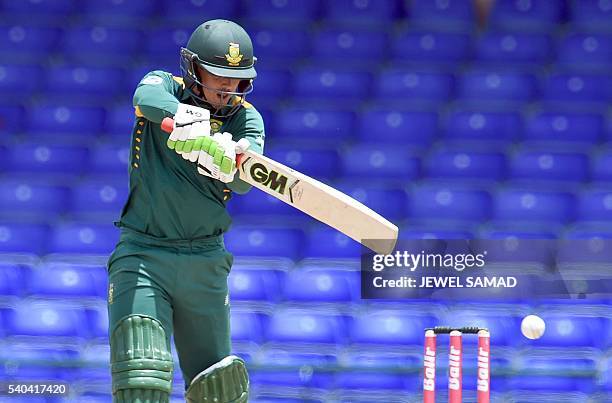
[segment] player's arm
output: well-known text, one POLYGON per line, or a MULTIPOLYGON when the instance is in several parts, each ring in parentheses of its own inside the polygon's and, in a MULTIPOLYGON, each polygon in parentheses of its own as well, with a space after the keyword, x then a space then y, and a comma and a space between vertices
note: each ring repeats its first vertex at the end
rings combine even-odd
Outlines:
MULTIPOLYGON (((244 129, 241 133, 236 133, 234 137, 236 140, 244 138, 248 140, 250 145, 248 149, 253 152, 261 154, 263 153, 265 134, 263 119, 259 113, 254 109, 245 109, 246 117, 244 129)), ((238 194, 245 194, 250 190, 252 186, 239 178, 239 175, 235 175, 234 180, 226 185, 227 187, 238 194)))
POLYGON ((176 96, 182 88, 182 82, 170 74, 162 71, 153 71, 145 76, 138 85, 134 95, 133 102, 136 111, 136 115, 141 116, 154 123, 161 123, 165 117, 174 117, 175 125, 167 141, 168 148, 173 150, 187 160, 196 162, 198 158, 199 148, 205 137, 210 136, 209 111, 196 106, 180 103, 176 96))
POLYGON ((175 82, 171 74, 161 71, 152 71, 141 80, 136 89, 133 98, 133 105, 138 116, 141 116, 154 123, 161 123, 164 117, 173 117, 178 110, 179 102, 175 95, 175 93, 178 83, 175 82))

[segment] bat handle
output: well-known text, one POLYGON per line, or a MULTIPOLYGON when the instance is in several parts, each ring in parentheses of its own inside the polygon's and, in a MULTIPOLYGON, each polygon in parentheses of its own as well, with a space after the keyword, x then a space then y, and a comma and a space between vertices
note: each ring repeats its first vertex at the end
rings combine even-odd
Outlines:
POLYGON ((174 125, 174 121, 172 118, 168 117, 167 117, 163 119, 161 123, 161 128, 164 132, 169 133, 170 133, 173 131, 174 125))
MULTIPOLYGON (((174 126, 174 121, 171 117, 167 117, 162 120, 161 124, 161 128, 164 132, 169 133, 173 132, 174 126)), ((238 154, 236 157, 236 167, 240 167, 242 160, 242 158, 244 154, 238 154)))

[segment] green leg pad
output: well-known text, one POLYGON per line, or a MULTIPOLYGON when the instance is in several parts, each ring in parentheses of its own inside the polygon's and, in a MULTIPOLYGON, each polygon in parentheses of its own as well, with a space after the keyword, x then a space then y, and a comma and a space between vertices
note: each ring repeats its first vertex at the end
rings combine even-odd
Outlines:
POLYGON ((170 347, 170 342, 160 322, 152 318, 135 315, 123 319, 112 332, 111 339, 111 368, 114 403, 157 403, 168 402, 172 384, 173 362, 170 347))
POLYGON ((244 361, 240 358, 236 356, 229 356, 198 374, 192 381, 186 393, 186 398, 188 403, 244 403, 248 402, 249 380, 244 361))
POLYGON ((158 390, 148 389, 126 389, 124 390, 119 390, 114 394, 113 403, 169 403, 169 393, 158 390))

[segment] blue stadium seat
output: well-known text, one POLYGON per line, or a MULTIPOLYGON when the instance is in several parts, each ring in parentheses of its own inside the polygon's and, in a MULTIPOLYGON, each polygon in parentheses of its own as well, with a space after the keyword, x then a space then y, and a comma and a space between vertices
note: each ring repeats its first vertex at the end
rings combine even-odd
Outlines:
MULTIPOLYGON (((257 395, 260 396, 251 402, 254 403, 320 403, 323 402, 319 399, 305 399, 303 398, 295 399, 290 396, 286 397, 278 396, 278 393, 274 393, 273 396, 268 396, 264 394, 257 395)), ((255 375, 252 379, 259 379, 255 375)))
POLYGON ((65 212, 68 207, 69 193, 69 189, 65 186, 40 183, 32 183, 27 181, 6 179, 0 181, 0 214, 6 218, 17 214, 27 216, 51 218, 65 212))
POLYGON ((587 155, 579 153, 570 153, 550 152, 545 148, 527 149, 521 150, 514 154, 510 160, 509 165, 509 176, 515 179, 534 180, 538 179, 581 182, 588 179, 589 161, 587 155))
POLYGON ((424 172, 427 177, 434 178, 469 178, 493 180, 501 180, 505 177, 506 171, 506 158, 504 153, 489 151, 474 150, 463 147, 448 147, 438 149, 432 152, 427 158, 424 163, 424 172))
MULTIPOLYGON (((413 380, 418 377, 412 376, 406 376, 405 374, 389 373, 378 371, 352 371, 349 373, 339 373, 336 380, 337 387, 348 390, 384 390, 388 393, 394 393, 404 395, 405 392, 413 389, 417 384, 413 380)), ((356 400, 350 400, 352 403, 356 400)))
POLYGON ((0 66, 0 90, 4 96, 13 101, 26 100, 30 98, 34 92, 40 90, 42 79, 43 70, 40 66, 32 65, 6 64, 3 62, 0 66), (29 77, 25 81, 23 77, 29 77))
POLYGON ((341 317, 326 314, 312 313, 307 311, 294 309, 280 309, 271 316, 268 324, 265 329, 267 341, 278 343, 312 343, 335 344, 343 343, 346 332, 344 324, 341 317))
POLYGON ((570 18, 572 23, 583 28, 591 29, 595 27, 608 28, 609 26, 610 18, 612 18, 612 6, 605 0, 580 0, 569 2, 570 8, 570 18))
POLYGON ((274 270, 255 268, 248 268, 242 269, 239 267, 234 266, 228 279, 228 285, 230 292, 230 298, 235 301, 248 301, 275 302, 279 299, 280 291, 279 279, 280 275, 274 270))
POLYGON ((467 227, 461 228, 450 228, 452 229, 444 228, 448 226, 448 223, 439 227, 435 225, 440 225, 440 220, 432 220, 427 221, 413 229, 413 226, 404 227, 400 229, 402 239, 473 239, 475 235, 474 231, 467 227))
POLYGON ((64 145, 40 144, 40 142, 29 142, 20 144, 20 146, 9 149, 7 157, 8 162, 7 167, 8 172, 49 173, 66 173, 77 174, 87 169, 89 150, 84 147, 68 145, 64 145))
POLYGON ((561 223, 572 221, 574 216, 574 198, 572 194, 562 192, 535 191, 518 188, 508 188, 499 191, 495 196, 493 203, 493 218, 502 220, 529 221, 535 222, 540 221, 545 221, 561 223))
MULTIPOLYGON (((577 377, 569 375, 546 375, 541 373, 534 375, 518 375, 508 380, 508 387, 513 390, 534 391, 545 391, 543 392, 523 395, 525 400, 511 400, 514 402, 560 402, 564 401, 577 403, 587 399, 586 395, 582 393, 575 397, 568 397, 568 394, 579 391, 582 392, 594 392, 596 383, 594 377, 577 377)), ((548 371, 558 370, 558 360, 555 360, 542 366, 541 372, 548 371)))
MULTIPOLYGON (((576 390, 593 391, 596 382, 594 373, 598 370, 599 358, 596 354, 589 354, 585 350, 559 349, 552 349, 533 348, 523 350, 516 359, 516 367, 527 369, 532 372, 531 376, 525 376, 520 373, 510 379, 509 386, 514 389, 571 391, 576 390)), ((544 401, 539 399, 534 401, 544 401)))
MULTIPOLYGON (((25 112, 23 107, 18 105, 0 105, 0 134, 9 135, 21 132, 23 128, 24 124, 24 120, 25 112)), ((1 72, 2 67, 0 67, 1 72)))
POLYGON ((431 62, 452 64, 461 62, 467 59, 471 53, 471 37, 467 34, 457 33, 437 32, 429 30, 408 30, 398 35, 394 40, 392 44, 391 51, 394 60, 398 62, 406 61, 431 62))
POLYGON ((591 159, 591 177, 593 181, 604 181, 608 182, 612 181, 612 149, 606 148, 592 154, 591 159))
POLYGON ((552 51, 551 37, 545 34, 540 34, 516 32, 492 31, 494 32, 488 32, 481 37, 476 46, 476 56, 479 61, 501 63, 545 63, 549 61, 552 51))
MULTIPOLYGON (((25 340, 11 340, 7 342, 7 350, 10 350, 10 354, 3 353, 2 359, 5 360, 7 359, 12 360, 12 364, 18 364, 15 366, 27 366, 31 363, 34 366, 57 366, 63 364, 72 364, 79 359, 80 352, 77 346, 73 346, 61 343, 56 344, 52 343, 45 343, 42 339, 40 344, 34 343, 29 343, 25 340)), ((14 375, 9 373, 2 374, 4 375, 14 375)))
POLYGON ((272 228, 257 228, 243 227, 235 226, 225 236, 225 243, 228 249, 234 254, 240 256, 249 256, 286 257, 297 259, 301 256, 301 247, 304 235, 301 230, 294 229, 272 228))
MULTIPOLYGON (((375 348, 369 348, 367 349, 349 349, 343 355, 340 363, 343 368, 347 370, 378 371, 382 372, 387 369, 396 368, 412 368, 419 367, 422 363, 422 353, 421 349, 415 350, 411 349, 402 353, 386 348, 383 350, 375 348)), ((380 400, 373 400, 378 402, 380 400)))
POLYGON ((82 324, 87 322, 83 311, 74 307, 65 305, 58 303, 47 302, 43 303, 39 302, 25 302, 12 309, 7 311, 5 317, 5 333, 10 336, 53 336, 76 337, 86 337, 88 333, 88 327, 82 324))
POLYGON ((273 127, 269 129, 277 138, 302 139, 314 140, 337 144, 337 142, 347 138, 353 133, 355 122, 355 113, 348 111, 341 111, 331 110, 324 108, 314 108, 292 107, 280 111, 273 123, 273 127))
MULTIPOLYGON (((124 96, 122 82, 125 74, 121 69, 115 68, 87 67, 81 66, 64 66, 60 67, 54 67, 46 70, 46 76, 44 88, 50 96, 54 98, 67 99, 74 99, 74 97, 89 97, 93 96, 100 99, 100 104, 116 96, 124 96)), ((95 124, 98 123, 94 121, 89 124, 95 124)))
POLYGON ((591 144, 599 142, 603 136, 604 128, 604 118, 601 114, 593 113, 583 113, 551 109, 546 109, 528 117, 525 124, 525 140, 538 141, 545 141, 578 142, 591 144))
POLYGON ((449 100, 452 95, 454 87, 454 78, 451 74, 432 71, 427 72, 411 69, 402 69, 392 68, 383 71, 376 77, 373 87, 373 94, 377 100, 392 104, 402 102, 407 100, 414 101, 444 102, 449 100))
POLYGON ((277 161, 305 174, 317 178, 324 178, 334 175, 338 170, 340 164, 338 150, 334 147, 294 147, 287 145, 288 146, 272 147, 265 149, 265 155, 276 161, 277 161))
POLYGON ((451 220, 461 220, 472 221, 485 220, 489 218, 491 213, 491 197, 488 192, 479 190, 457 189, 450 188, 436 184, 429 184, 425 183, 415 187, 410 197, 409 206, 409 216, 414 219, 451 220))
POLYGON ((577 219, 588 221, 608 221, 612 220, 612 191, 604 189, 588 189, 590 190, 585 190, 579 194, 577 202, 577 219))
POLYGON ((82 62, 87 63, 98 62, 102 62, 106 63, 115 61, 120 65, 125 65, 125 58, 132 58, 139 54, 143 45, 143 33, 137 29, 119 28, 112 28, 104 26, 84 26, 73 28, 66 32, 62 44, 62 50, 67 59, 72 62, 82 62))
POLYGON ((398 3, 396 0, 382 0, 376 1, 368 0, 356 2, 352 0, 339 0, 331 2, 323 2, 324 9, 323 16, 325 20, 336 23, 342 23, 354 25, 361 24, 375 25, 384 26, 391 23, 399 16, 398 3))
POLYGON ((147 57, 151 60, 164 59, 174 55, 178 56, 180 48, 186 45, 191 33, 188 29, 178 28, 159 28, 151 31, 147 34, 145 50, 147 57))
POLYGON ((65 17, 66 15, 70 14, 76 10, 77 0, 49 0, 16 2, 9 0, 2 0, 0 3, 0 7, 3 11, 12 15, 21 15, 29 17, 33 15, 43 15, 48 17, 49 15, 65 17))
POLYGON ((387 186, 374 184, 370 185, 362 182, 356 183, 352 181, 347 183, 339 183, 336 188, 384 216, 392 220, 401 220, 406 216, 407 195, 403 188, 396 186, 387 186))
POLYGON ((543 87, 543 95, 542 99, 548 101, 568 102, 599 103, 604 103, 609 102, 612 98, 612 77, 607 75, 596 75, 560 73, 553 73, 548 78, 543 87))
POLYGON ((0 251, 10 253, 32 253, 37 254, 45 251, 47 246, 49 233, 49 226, 42 224, 36 224, 6 221, 0 222, 0 251))
POLYGON ((111 253, 118 240, 119 230, 110 224, 88 224, 74 222, 57 225, 53 229, 49 246, 49 253, 56 253, 96 254, 107 255, 111 253))
POLYGON ((0 296, 21 296, 25 289, 24 282, 24 278, 27 266, 9 263, 0 263, 0 296))
POLYGON ((539 223, 519 222, 511 221, 497 221, 488 225, 480 231, 482 239, 514 239, 520 239, 556 239, 558 236, 557 232, 559 229, 547 223, 543 224, 539 223))
POLYGON ((127 174, 130 155, 130 149, 126 144, 125 146, 112 144, 98 146, 91 150, 90 159, 90 167, 92 172, 98 175, 103 174, 120 174, 125 175, 127 174))
POLYGON ((476 70, 465 73, 458 78, 457 87, 457 96, 465 100, 524 102, 531 100, 536 94, 537 82, 535 76, 530 74, 486 71, 476 70))
POLYGON ((76 136, 81 138, 97 134, 102 131, 104 120, 104 110, 99 107, 71 106, 48 104, 33 107, 30 110, 27 126, 30 136, 47 136, 54 135, 49 140, 58 136, 65 135, 69 135, 76 136))
POLYGON ((312 41, 313 57, 328 61, 335 61, 341 64, 365 59, 376 63, 384 59, 387 55, 389 40, 387 33, 383 31, 363 30, 344 30, 336 28, 328 28, 317 32, 312 41))
POLYGON ((576 32, 571 32, 564 37, 559 43, 557 53, 557 62, 559 65, 570 66, 599 67, 607 71, 612 64, 612 35, 608 35, 576 32))
POLYGON ((468 27, 472 27, 475 22, 474 13, 474 4, 469 0, 461 0, 439 1, 431 2, 425 1, 411 0, 407 9, 411 23, 417 25, 423 25, 447 27, 451 26, 468 27))
MULTIPOLYGON (((49 264, 32 269, 27 277, 26 291, 30 296, 47 297, 51 296, 72 297, 94 297, 98 296, 98 292, 93 272, 94 268, 83 267, 67 264, 49 264)), ((96 267, 97 270, 105 272, 104 267, 96 267)))
POLYGON ((253 42, 256 57, 263 61, 268 62, 272 60, 282 61, 282 66, 290 67, 292 62, 296 59, 310 56, 311 47, 309 34, 303 30, 292 29, 266 28, 256 28, 249 32, 253 42))
POLYGON ((309 258, 355 258, 360 256, 361 248, 360 244, 354 240, 332 228, 325 226, 320 226, 308 233, 306 244, 303 246, 304 250, 304 257, 309 258))
POLYGON ((191 29, 205 21, 217 18, 231 19, 235 17, 239 4, 238 0, 230 0, 219 2, 203 0, 177 0, 173 2, 163 2, 159 14, 164 16, 164 21, 182 23, 192 28, 191 29))
MULTIPOLYGON (((291 89, 293 81, 293 73, 288 70, 258 68, 257 71, 258 76, 257 77, 253 84, 254 88, 254 92, 248 96, 248 100, 257 107, 259 101, 273 100, 272 102, 276 101, 280 98, 286 98, 292 95, 291 89)), ((263 120, 266 124, 270 122, 263 120)))
POLYGON ((3 25, 0 25, 0 54, 4 60, 9 61, 19 60, 21 57, 28 61, 33 63, 40 62, 41 58, 40 55, 49 53, 54 51, 60 40, 62 31, 58 28, 31 26, 27 26, 18 24, 14 25, 3 25))
POLYGON ((595 317, 577 316, 570 313, 550 313, 542 312, 541 318, 546 322, 546 329, 544 335, 537 341, 538 345, 543 346, 568 347, 572 346, 579 347, 602 347, 604 340, 601 336, 605 334, 605 319, 600 317, 595 317))
MULTIPOLYGON (((90 393, 86 393, 84 394, 78 395, 79 402, 86 403, 103 403, 107 402, 108 398, 108 396, 104 394, 90 393)), ((86 375, 85 379, 90 379, 91 377, 86 375)), ((173 400, 170 401, 174 402, 173 400)))
MULTIPOLYGON (((111 108, 107 110, 104 128, 105 133, 114 136, 126 138, 126 144, 129 144, 129 141, 135 121, 135 117, 134 108, 130 105, 119 105, 111 108)), ((132 90, 132 92, 135 88, 136 82, 132 90)))
MULTIPOLYGON (((263 362, 267 362, 274 363, 274 367, 263 369, 263 371, 257 371, 254 379, 265 384, 273 384, 287 386, 294 386, 298 385, 314 387, 329 388, 333 387, 332 383, 334 376, 328 372, 328 368, 336 366, 338 362, 337 356, 333 352, 303 351, 298 351, 282 346, 276 346, 262 350, 260 356, 263 362), (311 366, 316 370, 300 374, 299 368, 304 365, 311 366)), ((270 403, 277 400, 269 400, 270 403)))
POLYGON ((403 149, 396 147, 393 148, 387 145, 377 146, 361 144, 362 145, 356 145, 347 150, 342 156, 343 173, 346 178, 355 177, 363 178, 396 179, 408 180, 418 177, 420 169, 420 160, 407 149, 403 149))
MULTIPOLYGON (((603 388, 608 392, 612 392, 612 357, 608 357, 604 362, 603 366, 604 370, 602 372, 601 371, 603 388)), ((607 396, 612 397, 612 393, 611 393, 607 396)))
POLYGON ((231 315, 231 336, 233 342, 248 342, 261 343, 263 340, 263 335, 264 325, 262 322, 264 318, 260 314, 248 312, 234 311, 231 315))
POLYGON ((461 140, 498 141, 509 142, 519 137, 523 130, 523 124, 521 116, 515 112, 487 112, 475 110, 457 110, 451 112, 448 116, 445 123, 445 137, 449 140, 461 140))
POLYGON ((294 23, 298 24, 316 19, 320 11, 320 0, 309 0, 311 1, 295 0, 280 1, 270 0, 245 0, 242 5, 242 16, 257 21, 268 21, 294 23))
POLYGON ((103 339, 105 343, 108 338, 109 330, 109 326, 108 309, 103 305, 92 307, 86 310, 87 319, 90 331, 90 337, 93 338, 103 339))
MULTIPOLYGON (((334 374, 324 369, 314 368, 306 374, 297 367, 289 365, 288 367, 280 366, 278 368, 268 369, 264 368, 255 370, 248 373, 253 384, 261 385, 262 389, 266 387, 287 389, 304 388, 309 388, 323 390, 333 387, 335 378, 334 374)), ((264 403, 273 403, 277 402, 288 403, 292 403, 296 402, 303 403, 321 403, 322 401, 318 399, 308 399, 304 400, 300 399, 291 399, 291 392, 287 392, 287 398, 282 398, 283 394, 276 394, 277 399, 264 400, 264 403)))
POLYGON ((72 213, 78 215, 88 214, 92 215, 104 213, 118 218, 125 203, 128 197, 128 187, 127 180, 122 182, 117 182, 113 180, 89 180, 77 184, 72 187, 71 203, 70 204, 72 213))
POLYGON ((235 197, 229 202, 229 206, 233 214, 242 214, 246 216, 250 215, 265 216, 272 216, 276 215, 284 217, 301 217, 303 213, 287 204, 277 198, 262 191, 257 190, 252 192, 246 197, 235 197))
MULTIPOLYGON (((573 228, 565 232, 563 241, 558 243, 558 246, 556 258, 560 265, 571 265, 568 267, 574 267, 578 266, 580 268, 579 281, 586 281, 582 285, 585 296, 588 296, 589 292, 601 292, 609 294, 611 290, 609 274, 602 270, 602 264, 606 265, 612 260, 612 252, 610 247, 612 236, 607 222, 600 222, 604 225, 585 225, 578 224, 573 226, 573 228)), ((592 224, 588 220, 585 224, 592 224)), ((577 207, 580 210, 582 206, 577 207)))
POLYGON ((423 336, 425 328, 434 326, 434 318, 428 316, 407 314, 400 311, 392 311, 378 310, 375 312, 363 314, 353 317, 349 329, 350 339, 352 344, 369 344, 392 345, 413 346, 422 345, 423 341, 423 336))
POLYGON ((545 29, 549 28, 560 21, 563 9, 562 0, 537 1, 529 0, 499 0, 494 4, 490 17, 490 21, 493 26, 498 26, 508 28, 528 28, 545 29))
POLYGON ((295 98, 306 99, 330 99, 341 98, 343 102, 364 100, 369 93, 372 79, 371 75, 367 73, 348 71, 335 71, 330 69, 312 68, 305 68, 296 73, 293 84, 293 94, 295 98))
POLYGON ((453 93, 454 87, 454 79, 453 75, 447 73, 432 71, 425 71, 403 68, 389 68, 379 73, 376 78, 373 85, 373 94, 377 100, 388 102, 392 104, 401 102, 407 100, 438 102, 444 102, 450 99, 453 93))
POLYGON ((102 0, 104 1, 89 2, 83 3, 83 7, 80 11, 86 16, 97 17, 103 17, 106 19, 121 18, 126 16, 144 18, 152 17, 158 12, 158 5, 156 1, 144 0, 116 1, 118 0, 102 0))
POLYGON ((432 143, 438 134, 439 126, 439 115, 434 111, 406 110, 397 110, 386 108, 373 108, 365 111, 358 116, 357 129, 357 134, 360 140, 372 142, 385 143, 413 144, 419 146, 426 146, 432 143))
POLYGON ((289 272, 285 277, 282 287, 284 299, 291 302, 314 303, 319 302, 348 303, 354 298, 353 294, 358 292, 357 283, 358 272, 354 271, 332 270, 317 267, 313 268, 301 267, 289 272))

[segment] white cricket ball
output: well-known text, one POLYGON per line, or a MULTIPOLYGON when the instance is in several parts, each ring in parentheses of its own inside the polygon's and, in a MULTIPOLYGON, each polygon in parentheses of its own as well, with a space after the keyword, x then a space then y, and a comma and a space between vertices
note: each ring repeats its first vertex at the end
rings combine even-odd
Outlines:
POLYGON ((538 316, 534 315, 529 315, 522 319, 521 326, 521 330, 524 336, 529 339, 538 339, 544 334, 545 330, 545 323, 543 319, 538 316))

